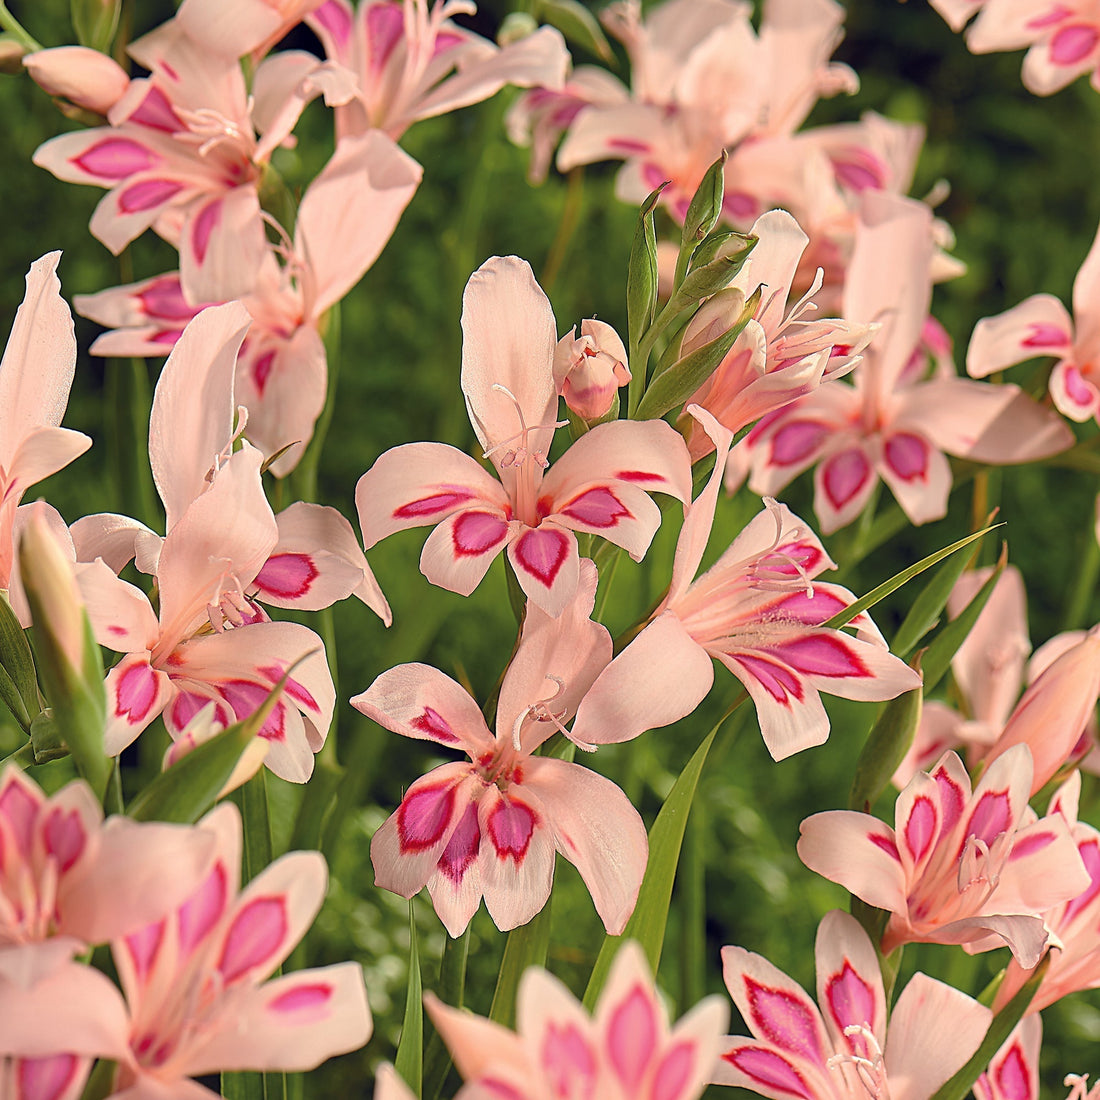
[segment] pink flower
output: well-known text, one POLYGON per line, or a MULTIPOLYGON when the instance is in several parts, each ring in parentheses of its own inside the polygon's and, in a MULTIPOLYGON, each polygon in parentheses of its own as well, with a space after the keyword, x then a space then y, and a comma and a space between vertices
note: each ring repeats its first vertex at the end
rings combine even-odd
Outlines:
POLYGON ((92 441, 82 433, 58 427, 65 411, 76 362, 76 345, 71 314, 61 295, 56 270, 61 253, 53 251, 33 263, 26 277, 26 294, 16 314, 0 367, 0 592, 10 589, 15 555, 14 536, 15 514, 26 489, 69 464, 89 447, 92 441))
POLYGON ((1041 1017, 1033 1011, 1020 1021, 990 1061, 988 1068, 974 1083, 973 1090, 976 1100, 1039 1100, 1039 1056, 1042 1037, 1041 1017))
POLYGON ((967 370, 971 376, 980 378, 1033 357, 1052 356, 1058 360, 1049 379, 1049 393, 1059 411, 1074 421, 1083 422, 1100 416, 1100 310, 1096 303, 1100 290, 1100 235, 1099 231, 1074 281, 1072 318, 1059 300, 1048 294, 1036 294, 1003 314, 979 321, 974 330, 967 355, 967 370))
POLYGON ((426 542, 419 563, 429 582, 468 596, 503 548, 527 597, 552 616, 561 612, 577 591, 580 560, 574 531, 594 533, 626 549, 635 560, 641 560, 660 522, 660 511, 646 494, 658 490, 684 502, 690 496, 690 465, 683 439, 664 421, 615 421, 597 426, 579 440, 550 468, 548 460, 558 401, 553 374, 556 333, 552 308, 525 260, 493 257, 471 277, 464 294, 462 389, 475 433, 498 474, 499 483, 472 457, 440 443, 412 443, 386 451, 357 482, 356 502, 367 549, 397 530, 438 524, 426 542))
POLYGON ((727 1040, 714 1081, 719 1084, 741 1087, 774 1100, 860 1100, 868 1096, 889 1096, 894 1100, 928 1100, 976 1052, 992 1017, 991 1011, 959 991, 918 972, 900 995, 887 1021, 887 1008, 878 960, 868 936, 853 917, 834 909, 823 918, 816 938, 817 1005, 802 988, 765 959, 740 947, 726 946, 722 951, 724 978, 733 1000, 755 1038, 733 1036, 727 1040))
POLYGON ((212 51, 232 62, 247 54, 256 62, 323 0, 183 0, 177 17, 182 28, 205 49, 212 51))
POLYGON ((62 97, 85 109, 105 115, 127 90, 130 80, 127 74, 112 58, 101 52, 81 46, 64 46, 28 54, 23 59, 23 66, 39 86, 50 95, 62 97))
POLYGON ((556 389, 572 412, 584 420, 597 420, 609 412, 619 387, 629 383, 631 376, 627 366, 627 352, 620 337, 611 326, 594 318, 581 321, 581 336, 575 337, 575 327, 558 342, 555 352, 553 370, 556 389))
POLYGON ((577 866, 609 934, 620 934, 634 906, 645 867, 648 845, 642 820, 619 788, 591 770, 560 759, 532 755, 539 746, 573 717, 577 704, 612 654, 608 630, 589 619, 595 598, 596 568, 584 561, 578 593, 556 619, 529 603, 518 648, 501 686, 494 734, 489 731, 475 701, 453 680, 426 664, 401 665, 384 673, 351 704, 383 726, 401 735, 462 749, 470 762, 444 764, 412 784, 397 811, 377 830, 370 847, 378 885, 410 898, 426 884, 439 917, 453 937, 462 934, 484 896, 491 917, 503 931, 527 922, 544 907, 550 892, 556 850, 577 866))
POLYGON ((710 534, 721 476, 732 435, 703 410, 691 407, 717 447, 716 466, 708 484, 691 506, 680 534, 670 589, 648 626, 615 658, 581 703, 572 736, 579 743, 597 744, 624 741, 687 716, 704 699, 713 682, 712 656, 738 677, 754 701, 764 742, 776 760, 826 741, 830 727, 819 692, 855 699, 886 699, 920 686, 919 675, 887 651, 885 642, 866 614, 852 620, 858 636, 820 626, 855 599, 844 587, 816 582, 817 575, 833 565, 817 537, 784 506, 770 500, 708 571, 694 580, 710 534))
POLYGON ((430 9, 426 0, 362 0, 357 9, 347 0, 326 0, 306 19, 324 45, 328 57, 356 73, 359 85, 356 99, 336 109, 337 134, 341 136, 365 133, 369 129, 381 130, 397 140, 413 123, 485 100, 506 85, 562 87, 569 57, 560 33, 547 27, 502 48, 450 21, 453 14, 472 15, 477 8, 467 0, 435 0, 430 9))
POLYGON ((602 1100, 634 1100, 641 1097, 659 1097, 663 1100, 694 1100, 701 1096, 714 1069, 729 1011, 717 997, 706 997, 672 1027, 641 948, 631 940, 620 948, 591 1018, 561 982, 540 968, 530 967, 521 978, 517 1000, 517 1029, 514 1033, 486 1019, 445 1006, 429 993, 424 1000, 434 1023, 443 1036, 466 1083, 455 1100, 471 1100, 490 1096, 504 1100, 555 1100, 559 1097, 598 1097, 602 1100))
POLYGON ((894 830, 870 815, 848 811, 830 811, 814 815, 802 822, 798 853, 807 866, 891 915, 881 946, 884 954, 907 942, 960 943, 974 952, 1007 944, 1021 965, 1030 968, 1038 962, 1049 937, 1041 913, 1087 888, 1089 874, 1076 850, 1064 820, 1056 813, 1036 822, 1027 802, 1031 781, 1030 754, 1019 745, 989 764, 975 789, 956 754, 946 753, 930 774, 919 771, 897 798, 894 830))
POLYGON ((157 1095, 208 1097, 215 1095, 187 1077, 237 1070, 309 1071, 331 1056, 359 1048, 371 1035, 371 1023, 360 965, 352 962, 287 974, 266 982, 304 935, 323 902, 327 876, 323 857, 318 852, 293 852, 278 859, 240 890, 241 820, 234 804, 222 803, 199 823, 217 839, 215 866, 185 902, 160 919, 112 943, 114 959, 130 1011, 126 1057, 120 1059, 115 1096, 131 1100, 157 1095))

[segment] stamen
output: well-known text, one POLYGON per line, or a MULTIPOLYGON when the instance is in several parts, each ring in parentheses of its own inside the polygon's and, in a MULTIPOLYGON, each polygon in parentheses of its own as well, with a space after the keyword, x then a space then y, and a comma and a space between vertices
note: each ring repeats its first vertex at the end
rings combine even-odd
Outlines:
POLYGON ((826 1064, 832 1070, 846 1064, 853 1066, 861 1083, 874 1100, 889 1100, 890 1096, 883 1053, 873 1032, 868 1024, 850 1025, 844 1028, 843 1033, 849 1040, 858 1037, 863 1040, 864 1045, 870 1057, 864 1057, 854 1053, 848 1054, 838 1054, 828 1057, 826 1064))
POLYGON ((565 683, 563 679, 552 674, 547 674, 544 678, 553 682, 556 686, 552 694, 531 704, 517 716, 512 728, 512 746, 517 751, 521 751, 521 729, 525 720, 530 717, 536 721, 552 723, 556 730, 572 741, 584 751, 594 752, 597 746, 575 740, 563 724, 568 714, 567 708, 552 712, 546 705, 561 696, 565 691, 565 683))
POLYGON ((502 467, 521 467, 529 457, 544 470, 550 465, 545 451, 533 451, 528 448, 528 437, 531 432, 542 430, 553 431, 568 424, 568 420, 559 421, 528 427, 519 401, 509 389, 501 384, 493 384, 491 389, 504 394, 513 402, 520 424, 520 431, 495 444, 481 454, 483 458, 488 458, 503 448, 508 448, 499 461, 502 467), (521 441, 519 446, 513 449, 509 446, 516 441, 521 441))

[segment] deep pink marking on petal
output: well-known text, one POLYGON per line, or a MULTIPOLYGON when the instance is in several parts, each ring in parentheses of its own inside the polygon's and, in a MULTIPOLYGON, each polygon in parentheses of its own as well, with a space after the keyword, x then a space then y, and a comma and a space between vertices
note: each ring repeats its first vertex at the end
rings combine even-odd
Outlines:
POLYGON ((928 470, 928 460, 930 449, 924 439, 916 434, 901 432, 890 437, 885 443, 885 457, 887 463, 899 477, 906 481, 927 480, 928 470))
POLYGON ((1030 856, 1054 843, 1057 835, 1052 831, 1037 831, 1015 842, 1008 857, 1010 861, 1030 856))
POLYGON ((433 739, 448 744, 458 743, 460 739, 455 733, 453 729, 441 714, 430 706, 425 706, 424 711, 419 715, 411 720, 409 724, 414 728, 426 733, 433 739))
POLYGON ((838 636, 827 634, 812 634, 775 647, 771 651, 797 671, 805 674, 837 678, 868 677, 872 674, 858 655, 838 636))
POLYGON ((37 800, 19 783, 13 778, 0 794, 0 815, 6 819, 14 835, 17 847, 24 856, 29 855, 33 843, 34 827, 41 802, 37 800))
POLYGON ((311 556, 304 553, 285 552, 269 557, 255 578, 255 582, 261 591, 283 599, 297 599, 306 595, 319 574, 311 556))
POLYGON ((179 82, 180 78, 178 71, 168 62, 162 58, 158 64, 159 70, 170 79, 175 82, 179 82))
POLYGON ((255 968, 265 966, 283 943, 289 928, 286 910, 286 899, 282 896, 270 896, 251 899, 237 914, 227 934, 217 969, 221 972, 224 982, 228 985, 255 968))
POLYGON ((64 1095, 73 1083, 80 1066, 80 1060, 74 1054, 58 1054, 39 1058, 24 1058, 18 1063, 19 1086, 19 1100, 55 1100, 64 1095))
POLYGON ((932 844, 936 834, 937 824, 937 813, 931 799, 925 796, 919 796, 914 799, 909 816, 904 826, 903 834, 906 845, 915 863, 919 862, 927 852, 932 844))
POLYGON ((976 837, 990 845, 996 837, 1007 830, 1012 823, 1010 802, 1007 791, 987 791, 981 797, 971 815, 966 835, 976 837))
POLYGON ((157 696, 157 678, 150 665, 143 663, 131 664, 118 678, 115 685, 116 696, 115 715, 136 724, 145 720, 154 704, 157 696))
POLYGON ((196 260, 200 265, 204 262, 212 234, 220 222, 222 206, 222 199, 218 198, 205 204, 193 219, 190 226, 191 245, 196 260))
POLYGON ((176 343, 182 335, 183 329, 160 329, 150 334, 148 338, 150 343, 164 345, 171 348, 176 343))
POLYGON ((548 588, 552 586, 562 566, 569 556, 571 545, 569 539, 563 532, 551 529, 528 529, 515 544, 515 558, 519 565, 528 573, 548 588))
POLYGON ((1073 10, 1065 5, 1060 3, 1054 5, 1050 10, 1029 20, 1025 25, 1028 29, 1039 29, 1057 24, 1073 14, 1073 10))
POLYGON ((827 426, 817 421, 793 421, 780 428, 772 438, 770 460, 777 465, 788 465, 800 462, 812 453, 828 434, 827 426))
POLYGON ((508 532, 508 522, 498 516, 478 511, 469 511, 459 515, 452 526, 452 543, 456 554, 460 556, 480 556, 504 541, 508 532))
POLYGON ((608 528, 615 527, 621 518, 633 518, 629 511, 607 487, 598 487, 586 491, 560 509, 560 513, 576 519, 591 527, 608 528))
POLYGON ((657 483, 664 483, 666 479, 662 475, 648 471, 630 470, 618 471, 613 475, 616 480, 621 480, 636 484, 657 483))
POLYGON ((752 1047, 740 1047, 724 1053, 721 1058, 770 1091, 779 1091, 812 1100, 812 1095, 801 1075, 785 1058, 775 1052, 752 1047))
POLYGON ((846 957, 840 971, 830 976, 825 983, 825 1001, 840 1031, 849 1026, 866 1026, 874 1029, 877 1022, 875 1018, 875 997, 873 987, 858 974, 846 957))
POLYGON ((397 812, 397 827, 401 852, 417 852, 433 846, 442 836, 451 818, 455 799, 455 790, 452 784, 423 787, 406 795, 397 812))
POLYGON ((1100 31, 1094 25, 1080 24, 1071 24, 1056 31, 1050 42, 1050 57, 1055 64, 1067 66, 1077 64, 1094 51, 1100 38, 1100 31))
MULTIPOLYGON (((429 516, 452 510, 473 497, 472 493, 459 489, 451 489, 424 497, 401 506, 394 510, 393 517, 402 519, 429 516)), ((474 513, 481 515, 485 513, 474 513)))
POLYGON ((662 1058, 655 1072, 649 1094, 650 1100, 681 1100, 686 1095, 685 1089, 693 1073, 696 1056, 695 1044, 685 1041, 674 1045, 662 1058))
POLYGON ((47 854, 56 860, 61 873, 68 871, 84 851, 87 837, 80 816, 75 810, 66 814, 56 808, 51 811, 46 820, 44 830, 44 841, 47 854))
POLYGON ((746 667, 749 672, 777 702, 789 706, 792 698, 801 702, 804 696, 804 689, 802 683, 786 666, 761 656, 735 653, 734 658, 746 667))
POLYGON ((225 910, 228 899, 228 878, 225 866, 219 860, 201 886, 180 908, 178 916, 180 950, 184 957, 189 956, 216 925, 225 910))
POLYGON ((270 350, 258 357, 251 365, 251 371, 253 382, 256 387, 258 395, 262 398, 277 354, 276 350, 270 350))
POLYGON ((318 982, 293 988, 279 995, 267 1004, 267 1010, 282 1014, 306 1014, 317 1015, 319 1010, 326 1009, 335 991, 330 984, 318 982))
POLYGON ((895 842, 891 837, 876 833, 869 833, 867 839, 874 845, 892 857, 900 862, 900 855, 895 842))
POLYGON ((1070 342, 1068 334, 1063 331, 1055 325, 1050 323, 1033 323, 1028 326, 1029 334, 1022 342, 1022 346, 1032 348, 1057 347, 1064 346, 1070 342))
POLYGON ((137 978, 140 983, 145 983, 152 969, 156 955, 160 948, 165 930, 165 922, 162 920, 146 926, 139 931, 125 937, 124 942, 137 978))
POLYGON ((1064 387, 1070 399, 1076 404, 1083 406, 1091 405, 1094 398, 1094 392, 1093 388, 1084 377, 1082 372, 1077 366, 1070 366, 1063 373, 1062 379, 1064 387))
POLYGON ((120 211, 126 214, 152 209, 165 203, 183 189, 181 184, 170 180, 147 179, 125 188, 118 194, 117 201, 120 211))
POLYGON ((490 812, 487 821, 487 831, 499 859, 504 860, 511 858, 518 864, 525 858, 534 830, 540 819, 530 807, 517 800, 503 797, 490 812))
POLYGON ((185 129, 184 125, 176 114, 170 101, 163 91, 150 83, 147 93, 139 106, 129 117, 128 121, 136 123, 168 133, 176 132, 185 129))
POLYGON ((819 625, 832 617, 847 606, 846 602, 836 595, 815 588, 812 597, 804 589, 800 589, 773 605, 772 611, 781 612, 784 617, 790 617, 808 625, 819 625))
MULTIPOLYGON (((211 700, 205 697, 189 692, 180 692, 168 708, 168 718, 173 729, 177 731, 182 730, 211 700)), ((215 723, 224 728, 230 724, 230 713, 222 703, 215 701, 214 716, 215 723)))
POLYGON ((1031 1093, 1030 1078, 1025 1057, 1018 1041, 1009 1050, 995 1072, 999 1093, 1007 1100, 1035 1100, 1031 1093))
POLYGON ((861 449, 856 448, 842 452, 827 460, 823 472, 823 484, 826 494, 834 508, 839 509, 852 499, 870 475, 871 467, 867 457, 861 449))
POLYGON ((650 151, 651 147, 650 143, 631 138, 613 137, 606 140, 606 147, 609 152, 622 153, 629 155, 642 154, 650 151))
POLYGON ((135 141, 119 137, 111 137, 95 143, 78 156, 72 158, 71 162, 85 172, 101 178, 119 180, 127 178, 136 173, 152 169, 161 160, 152 150, 135 141))
POLYGON ((433 50, 432 55, 433 59, 450 50, 465 43, 466 39, 455 33, 442 32, 437 35, 433 44, 433 50))
POLYGON ((1061 921, 1068 923, 1093 902, 1100 893, 1100 841, 1090 838, 1078 844, 1078 851, 1091 877, 1090 885, 1079 895, 1066 904, 1061 921))
POLYGON ((557 1097, 585 1097, 591 1095, 596 1080, 597 1066, 594 1054, 586 1038, 573 1022, 562 1026, 550 1019, 547 1023, 540 1050, 540 1067, 551 1095, 557 1097))
POLYGON ((384 2, 371 5, 367 11, 366 27, 367 31, 367 49, 370 71, 376 75, 385 65, 397 44, 404 37, 404 15, 402 6, 398 3, 384 2))
POLYGON ((183 296, 180 281, 178 275, 170 275, 153 280, 145 289, 135 296, 146 316, 160 320, 188 322, 203 308, 190 305, 183 296))
POLYGON ((795 540, 775 547, 760 558, 760 564, 769 571, 794 578, 801 575, 798 566, 804 573, 815 574, 818 570, 824 556, 819 547, 808 541, 802 540, 795 540))
POLYGON ((352 28, 352 16, 351 11, 340 4, 326 1, 313 11, 312 16, 332 37, 341 53, 346 49, 352 28))
MULTIPOLYGON (((266 701, 271 689, 263 684, 241 680, 227 680, 218 685, 222 695, 240 721, 247 719, 266 701)), ((274 706, 258 732, 258 736, 267 740, 279 742, 285 740, 285 705, 281 699, 274 706)))
POLYGON ((460 884, 467 870, 476 861, 480 848, 481 835, 479 826, 477 807, 475 803, 470 803, 465 809, 440 858, 438 865, 439 870, 451 880, 456 886, 460 884))
POLYGON ((730 191, 723 196, 722 209, 724 214, 735 222, 754 221, 760 212, 760 203, 755 197, 746 192, 730 191))
POLYGON ((858 193, 867 190, 880 190, 885 187, 888 177, 888 168, 882 159, 876 156, 868 149, 857 147, 851 147, 846 150, 846 158, 833 160, 833 167, 838 183, 858 193))
POLYGON ((658 1035, 658 1027, 652 999, 641 983, 636 983, 614 1010, 609 1020, 606 1039, 607 1049, 611 1065, 626 1091, 626 1095, 634 1095, 647 1069, 658 1035))
POLYGON ((126 627, 112 624, 107 627, 108 632, 115 637, 124 637, 129 633, 126 627))
POLYGON ((478 1077, 477 1084, 478 1089, 502 1100, 528 1100, 528 1094, 520 1092, 506 1082, 500 1081, 489 1076, 478 1077))
POLYGON ((745 975, 744 979, 750 1017, 747 1021, 755 1036, 774 1044, 783 1050, 820 1064, 825 1060, 819 1043, 816 1011, 803 1000, 786 990, 768 987, 745 975))

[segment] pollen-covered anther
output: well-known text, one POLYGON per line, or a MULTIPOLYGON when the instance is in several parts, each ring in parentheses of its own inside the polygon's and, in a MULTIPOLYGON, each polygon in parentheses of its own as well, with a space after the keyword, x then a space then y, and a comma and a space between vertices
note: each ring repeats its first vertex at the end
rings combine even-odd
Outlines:
POLYGON ((850 1025, 845 1027, 843 1033, 848 1039, 861 1038, 868 1057, 852 1054, 838 1054, 827 1058, 827 1066, 831 1069, 837 1070, 840 1066, 848 1064, 853 1066, 861 1083, 874 1100, 890 1100, 886 1070, 882 1051, 874 1034, 867 1023, 860 1025, 850 1025))
POLYGON ((499 461, 500 467, 521 467, 529 459, 543 469, 548 468, 549 464, 546 451, 531 448, 528 443, 528 437, 530 433, 541 430, 553 431, 568 424, 566 420, 531 426, 527 426, 522 408, 517 398, 508 388, 500 384, 493 384, 492 390, 506 395, 513 402, 520 424, 520 430, 515 434, 501 441, 483 452, 482 457, 489 458, 503 448, 507 448, 499 461), (510 445, 518 441, 519 446, 514 447, 510 445))
POLYGON ((235 577, 228 577, 227 580, 233 587, 222 590, 215 602, 207 603, 207 613, 210 624, 216 633, 222 633, 229 627, 239 627, 251 621, 255 614, 255 609, 244 593, 235 577))

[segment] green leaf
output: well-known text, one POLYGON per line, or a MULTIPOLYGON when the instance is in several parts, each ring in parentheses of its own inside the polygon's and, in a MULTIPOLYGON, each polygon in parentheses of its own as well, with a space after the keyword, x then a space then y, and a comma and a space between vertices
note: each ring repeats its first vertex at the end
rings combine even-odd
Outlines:
POLYGON ((959 615, 946 624, 929 646, 923 658, 924 688, 926 692, 934 689, 946 672, 957 650, 970 632, 991 594, 1006 565, 1006 556, 1003 552, 1001 557, 990 576, 959 615))
MULTIPOLYGON (((869 813, 872 805, 884 789, 911 746, 921 717, 923 694, 923 687, 919 686, 886 703, 874 724, 858 760, 849 796, 849 808, 861 812, 869 813)), ((912 667, 920 670, 919 662, 912 667)))
MULTIPOLYGON (((652 321, 657 298, 657 263, 656 242, 653 211, 666 184, 663 184, 650 194, 640 208, 632 244, 628 268, 626 290, 629 340, 632 350, 636 348, 652 321)), ((645 365, 635 363, 631 356, 631 369, 644 377, 645 365)))
POLYGON ((266 782, 266 770, 261 768, 253 777, 231 794, 241 812, 243 830, 242 861, 242 886, 252 880, 272 862, 273 855, 266 782))
POLYGON ((19 623, 5 595, 0 595, 0 671, 4 672, 0 680, 0 697, 23 729, 28 733, 32 719, 40 711, 37 680, 32 651, 24 629, 19 623))
POLYGON ((575 0, 536 0, 533 11, 535 18, 557 28, 569 42, 582 48, 612 66, 616 66, 615 56, 597 20, 585 6, 575 0))
POLYGON ((1001 1011, 995 1015, 979 1048, 969 1061, 934 1094, 931 1100, 965 1100, 978 1076, 986 1070, 991 1059, 1003 1044, 1016 1025, 1024 1015, 1050 964, 1051 956, 1049 950, 1032 975, 1001 1011))
POLYGON ((79 44, 106 53, 110 51, 111 45, 118 27, 122 0, 71 0, 70 7, 71 20, 79 44))
POLYGON ((264 1086, 264 1078, 261 1073, 221 1073, 221 1093, 225 1100, 266 1100, 264 1086))
POLYGON ((551 921, 551 899, 537 915, 527 924, 512 930, 508 935, 489 1015, 491 1019, 509 1028, 514 1028, 517 990, 523 973, 529 966, 544 966, 548 955, 551 921))
POLYGON ((584 995, 583 1003, 590 1012, 594 1009, 620 944, 627 939, 638 940, 655 975, 658 969, 671 900, 672 890, 689 812, 704 763, 724 717, 710 732, 685 766, 659 812, 649 833, 649 859, 635 909, 621 936, 606 936, 584 995))
POLYGON ((320 850, 324 830, 333 810, 337 791, 345 773, 341 767, 325 763, 318 763, 305 789, 294 825, 288 850, 320 850))
POLYGON ((395 1068, 416 1097, 420 1098, 422 1089, 423 1031, 422 977, 419 957, 418 936, 413 909, 413 904, 410 899, 409 906, 410 946, 409 973, 405 1011, 401 1035, 395 1059, 395 1068))
POLYGON ((967 536, 928 556, 898 573, 822 624, 826 628, 836 629, 845 625, 857 615, 873 606, 915 577, 951 555, 981 538, 990 531, 1004 524, 994 524, 967 536))

